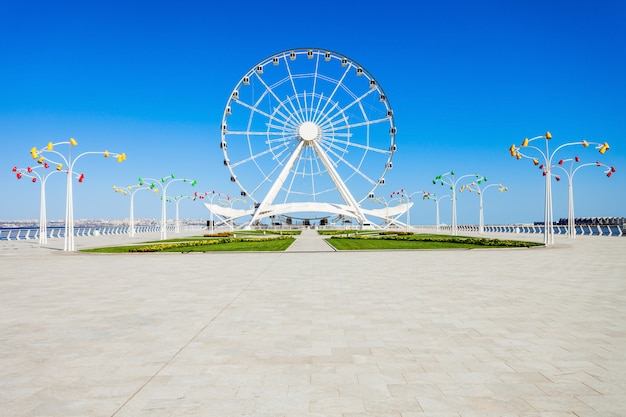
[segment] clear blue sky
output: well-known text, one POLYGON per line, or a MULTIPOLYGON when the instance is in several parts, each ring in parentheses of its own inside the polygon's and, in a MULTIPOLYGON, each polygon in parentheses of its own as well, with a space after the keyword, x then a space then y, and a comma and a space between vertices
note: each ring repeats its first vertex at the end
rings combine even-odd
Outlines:
MULTIPOLYGON (((39 218, 39 186, 16 178, 10 169, 34 164, 28 150, 73 137, 79 142, 75 152, 99 151, 126 152, 127 160, 122 164, 96 156, 84 156, 74 168, 85 175, 85 182, 74 185, 75 218, 128 218, 129 199, 113 192, 113 186, 133 185, 139 177, 160 177, 173 174, 199 181, 194 190, 181 182, 171 184, 167 194, 214 190, 236 195, 219 146, 221 117, 231 91, 246 71, 271 54, 292 48, 310 47, 333 50, 358 62, 377 78, 394 108, 398 149, 385 184, 388 193, 401 188, 411 192, 423 190, 445 194, 448 190, 431 182, 436 175, 453 170, 459 175, 477 172, 510 188, 501 194, 492 189, 484 193, 485 222, 495 224, 543 220, 543 176, 529 161, 510 158, 509 145, 551 130, 554 145, 584 139, 609 143, 611 148, 600 161, 618 169, 609 180, 596 168, 581 169, 574 178, 576 216, 626 216, 626 2, 620 1, 420 1, 400 3, 373 1, 264 2, 142 1, 51 2, 26 0, 2 3, 0 11, 0 165, 0 220, 39 218)), ((65 177, 59 173, 48 178, 48 220, 65 217, 65 177)), ((152 194, 140 192, 135 196, 135 217, 160 218, 160 202, 152 194)), ((478 222, 478 197, 462 193, 457 206, 459 224, 478 222)), ((413 224, 434 224, 434 203, 416 198, 411 218, 413 224)), ((554 219, 567 216, 567 183, 563 181, 554 184, 554 219)), ((181 217, 207 219, 209 214, 200 203, 189 200, 180 204, 181 217)), ((561 157, 580 156, 585 163, 600 159, 597 151, 569 147, 561 157)), ((449 200, 441 203, 442 222, 449 222, 449 200)), ((168 219, 175 214, 170 205, 168 219)))

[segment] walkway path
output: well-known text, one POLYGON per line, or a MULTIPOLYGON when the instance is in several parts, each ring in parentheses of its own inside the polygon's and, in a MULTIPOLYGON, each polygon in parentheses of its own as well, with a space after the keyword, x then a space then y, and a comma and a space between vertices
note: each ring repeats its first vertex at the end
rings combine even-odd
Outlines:
POLYGON ((320 235, 316 230, 304 229, 300 235, 296 235, 294 243, 287 249, 287 252, 332 252, 336 250, 331 245, 326 242, 327 236, 320 235))

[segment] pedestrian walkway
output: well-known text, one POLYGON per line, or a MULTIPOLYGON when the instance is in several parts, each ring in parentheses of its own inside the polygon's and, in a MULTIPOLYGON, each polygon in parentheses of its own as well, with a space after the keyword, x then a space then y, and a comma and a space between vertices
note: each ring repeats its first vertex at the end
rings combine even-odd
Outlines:
MULTIPOLYGON (((63 241, 42 248, 27 242, 0 242, 0 417, 236 417, 449 417, 505 416, 512 417, 623 417, 626 409, 626 237, 557 237, 554 247, 465 250, 327 252, 99 254, 62 252, 63 241)), ((80 238, 76 247, 96 246, 99 238, 80 238)), ((301 237, 304 242, 316 232, 307 230, 301 237)))
POLYGON ((303 229, 300 235, 294 235, 295 240, 286 251, 289 252, 332 252, 336 250, 325 240, 329 237, 319 234, 316 230, 310 229, 303 229))

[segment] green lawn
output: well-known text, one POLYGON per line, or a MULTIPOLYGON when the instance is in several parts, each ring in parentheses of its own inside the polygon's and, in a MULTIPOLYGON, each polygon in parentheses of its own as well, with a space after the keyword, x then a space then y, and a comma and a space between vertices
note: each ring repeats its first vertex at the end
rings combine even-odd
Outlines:
POLYGON ((366 232, 368 233, 355 233, 348 235, 339 235, 333 236, 327 241, 338 250, 395 250, 404 249, 408 250, 431 249, 462 249, 485 248, 500 248, 521 247, 542 246, 542 244, 531 242, 458 236, 422 234, 404 234, 394 235, 387 232, 377 233, 366 232))
POLYGON ((202 237, 182 238, 153 242, 130 246, 123 246, 107 247, 81 250, 81 252, 98 253, 143 253, 166 252, 198 252, 221 251, 237 252, 248 251, 283 251, 293 243, 294 238, 289 236, 281 236, 277 237, 255 237, 249 238, 231 237, 208 238, 202 237))

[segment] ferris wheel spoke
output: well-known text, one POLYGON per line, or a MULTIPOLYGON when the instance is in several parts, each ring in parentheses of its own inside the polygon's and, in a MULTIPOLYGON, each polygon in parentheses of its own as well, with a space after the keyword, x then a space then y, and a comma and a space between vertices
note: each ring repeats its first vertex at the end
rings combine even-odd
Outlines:
MULTIPOLYGON (((291 155, 291 153, 287 153, 275 166, 266 176, 264 173, 264 179, 253 189, 252 194, 253 195, 261 189, 265 185, 273 182, 272 178, 273 178, 277 171, 286 164, 286 162, 291 155)), ((279 153, 274 159, 278 159, 285 154, 288 149, 287 147, 279 153)))
POLYGON ((355 105, 360 104, 364 99, 375 91, 377 90, 373 89, 369 89, 366 93, 358 97, 346 106, 342 108, 328 119, 331 120, 331 121, 340 115, 344 115, 347 110, 351 108, 355 105))
POLYGON ((262 131, 232 131, 228 130, 228 135, 236 135, 257 136, 266 136, 270 134, 278 135, 282 135, 283 133, 282 132, 262 131))
POLYGON ((331 149, 328 149, 328 153, 334 156, 335 156, 336 160, 333 162, 336 163, 340 162, 347 166, 357 174, 368 182, 373 185, 377 183, 376 182, 370 178, 357 167, 355 166, 347 160, 342 156, 335 152, 331 149))
POLYGON ((260 82, 265 88, 268 93, 278 102, 279 107, 283 107, 287 112, 288 114, 292 114, 289 110, 284 104, 280 98, 275 93, 273 88, 268 85, 258 73, 259 72, 255 72, 257 78, 260 82))
MULTIPOLYGON (((266 150, 256 154, 252 155, 249 157, 245 159, 238 161, 234 163, 231 163, 231 168, 235 168, 239 166, 252 161, 266 155, 270 153, 274 153, 279 147, 275 147, 277 148, 270 148, 266 150)), ((281 147, 289 146, 285 144, 281 147)))
MULTIPOLYGON (((284 61, 286 62, 286 67, 289 77, 293 91, 295 99, 298 105, 299 111, 299 113, 294 107, 294 113, 299 116, 304 113, 302 113, 303 109, 298 96, 298 92, 294 81, 295 77, 293 75, 291 71, 291 68, 288 61, 284 61)), ((300 117, 297 118, 302 122, 305 121, 300 117)), ((292 104, 290 100, 290 103, 293 107, 293 102, 292 104)))
MULTIPOLYGON (((289 113, 293 116, 292 118, 296 120, 299 123, 303 123, 304 121, 298 111, 295 107, 293 103, 293 100, 288 97, 286 100, 286 102, 288 102, 292 110, 292 113, 289 113)), ((300 106, 299 100, 298 102, 298 106, 300 106)))
POLYGON ((368 152, 370 151, 383 154, 387 154, 389 150, 370 146, 368 145, 353 142, 349 141, 336 140, 327 144, 327 147, 339 150, 342 150, 348 147, 356 148, 364 150, 368 152), (346 145, 344 146, 338 146, 341 145, 346 145))
POLYGON ((369 126, 381 123, 386 123, 389 121, 386 117, 381 119, 367 120, 362 122, 346 125, 339 128, 338 130, 343 129, 349 129, 364 126, 369 126))
POLYGON ((243 107, 247 108, 253 112, 261 115, 270 119, 273 119, 274 117, 266 112, 263 111, 258 109, 258 107, 249 104, 240 100, 233 101, 237 104, 241 105, 243 107))
POLYGON ((315 70, 313 80, 313 85, 311 95, 311 104, 309 116, 308 115, 308 120, 312 120, 313 116, 313 106, 318 77, 319 75, 319 56, 318 54, 316 61, 315 70))
MULTIPOLYGON (((330 114, 333 110, 338 104, 338 102, 335 102, 331 109, 326 113, 326 108, 328 104, 332 102, 335 95, 339 88, 343 83, 344 80, 348 74, 352 66, 350 63, 347 67, 340 79, 336 84, 333 90, 330 95, 326 101, 324 106, 319 114, 319 115, 326 114, 330 114)), ((319 117, 313 121, 317 123, 319 122, 319 117)))

